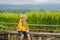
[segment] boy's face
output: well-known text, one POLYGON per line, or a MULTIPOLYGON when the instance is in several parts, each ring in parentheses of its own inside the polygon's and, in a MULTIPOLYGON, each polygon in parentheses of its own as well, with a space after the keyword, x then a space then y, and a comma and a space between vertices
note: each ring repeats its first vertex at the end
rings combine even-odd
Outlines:
POLYGON ((26 19, 26 17, 22 17, 22 21, 25 21, 26 19))

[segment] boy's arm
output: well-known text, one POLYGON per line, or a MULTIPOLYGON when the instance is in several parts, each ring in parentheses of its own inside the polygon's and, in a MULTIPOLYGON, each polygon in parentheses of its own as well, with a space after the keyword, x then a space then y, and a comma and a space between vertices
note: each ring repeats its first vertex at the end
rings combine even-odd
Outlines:
POLYGON ((27 23, 27 30, 26 28, 27 32, 29 32, 29 28, 27 23))

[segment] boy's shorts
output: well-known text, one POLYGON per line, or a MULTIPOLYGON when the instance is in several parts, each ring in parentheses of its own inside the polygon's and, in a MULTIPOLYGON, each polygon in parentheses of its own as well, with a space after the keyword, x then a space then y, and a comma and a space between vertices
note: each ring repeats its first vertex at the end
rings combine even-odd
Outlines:
POLYGON ((19 36, 23 35, 26 36, 28 36, 26 35, 30 33, 23 31, 22 31, 18 31, 19 36))

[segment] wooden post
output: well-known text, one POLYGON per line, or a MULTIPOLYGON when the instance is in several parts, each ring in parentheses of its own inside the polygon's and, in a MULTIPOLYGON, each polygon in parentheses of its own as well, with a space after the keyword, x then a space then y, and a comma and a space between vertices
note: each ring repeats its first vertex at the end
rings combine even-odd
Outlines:
POLYGON ((39 40, 39 37, 35 37, 35 40, 39 40))
POLYGON ((51 40, 51 38, 49 37, 47 37, 46 40, 51 40))
POLYGON ((42 37, 39 37, 39 40, 42 40, 42 37))
POLYGON ((31 34, 31 39, 34 40, 34 36, 32 35, 31 34))
POLYGON ((17 36, 16 38, 16 35, 11 35, 11 40, 16 40, 17 36))
POLYGON ((43 35, 42 40, 46 40, 46 36, 45 38, 43 35))
POLYGON ((8 40, 11 40, 10 35, 9 33, 8 36, 8 40))

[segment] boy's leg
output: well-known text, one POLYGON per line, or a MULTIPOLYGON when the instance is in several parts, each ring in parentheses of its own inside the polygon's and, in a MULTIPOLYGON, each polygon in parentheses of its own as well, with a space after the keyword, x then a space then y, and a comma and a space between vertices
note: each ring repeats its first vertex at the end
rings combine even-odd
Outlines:
POLYGON ((22 40, 23 40, 24 36, 23 32, 20 32, 19 30, 19 39, 22 40))
POLYGON ((18 38, 21 40, 25 39, 24 38, 24 35, 22 35, 18 38))
POLYGON ((28 37, 27 38, 27 40, 30 40, 30 34, 28 32, 24 32, 24 36, 28 37))
POLYGON ((30 40, 32 40, 30 38, 30 34, 27 34, 27 39, 30 40))

